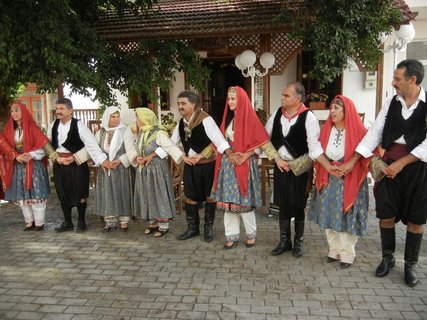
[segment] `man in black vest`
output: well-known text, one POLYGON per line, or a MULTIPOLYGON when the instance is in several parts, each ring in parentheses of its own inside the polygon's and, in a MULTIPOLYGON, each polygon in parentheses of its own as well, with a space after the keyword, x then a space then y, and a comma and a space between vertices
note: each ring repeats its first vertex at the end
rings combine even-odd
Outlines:
POLYGON ((297 176, 292 172, 288 162, 298 158, 308 153, 309 157, 314 160, 322 155, 323 151, 319 141, 320 127, 316 117, 304 104, 306 96, 304 87, 300 82, 293 82, 283 89, 281 100, 282 105, 276 112, 272 114, 266 125, 266 129, 270 136, 272 143, 280 155, 281 160, 277 160, 274 169, 274 203, 279 206, 279 216, 280 240, 277 247, 270 253, 275 256, 292 250, 294 257, 301 257, 303 253, 303 239, 305 219, 305 210, 308 194, 308 172, 303 173, 297 176), (290 225, 291 218, 295 218, 295 228, 294 245, 292 246, 290 225))
POLYGON ((385 150, 383 157, 388 166, 382 171, 386 175, 376 186, 375 193, 377 218, 380 219, 380 228, 382 252, 382 260, 376 270, 375 276, 380 277, 386 276, 395 264, 394 254, 395 248, 395 223, 400 220, 407 225, 407 231, 404 257, 405 263, 405 271, 404 280, 411 288, 419 282, 415 269, 418 259, 427 213, 427 140, 426 136, 427 126, 427 99, 425 90, 420 85, 424 77, 424 67, 418 60, 407 59, 399 63, 394 72, 392 84, 396 91, 396 95, 386 102, 365 137, 360 143, 351 159, 340 168, 344 174, 352 170, 354 164, 361 156, 368 157, 372 155, 372 151, 380 144, 385 150))
POLYGON ((58 232, 62 232, 74 230, 71 213, 73 207, 77 207, 78 215, 78 220, 76 232, 86 231, 85 215, 89 190, 89 171, 87 161, 90 155, 96 165, 102 164, 102 168, 108 168, 109 163, 106 156, 99 147, 94 136, 88 128, 80 121, 72 117, 73 107, 71 100, 67 98, 61 98, 56 101, 56 120, 50 125, 47 136, 51 142, 53 147, 59 156, 53 166, 54 180, 55 186, 64 216, 64 222, 58 227, 54 229, 58 232))
POLYGON ((172 135, 171 139, 174 144, 182 143, 185 153, 183 160, 185 161, 183 182, 184 180, 184 193, 186 197, 186 217, 188 228, 183 234, 177 237, 178 240, 185 240, 200 235, 199 222, 198 203, 206 201, 205 208, 204 241, 209 242, 213 241, 213 226, 216 208, 216 204, 215 200, 210 198, 214 178, 214 174, 216 155, 212 148, 211 143, 214 144, 218 152, 225 153, 232 158, 236 156, 233 152, 213 119, 207 113, 200 109, 200 99, 198 95, 191 91, 183 91, 178 96, 178 110, 183 117, 179 122, 172 135))

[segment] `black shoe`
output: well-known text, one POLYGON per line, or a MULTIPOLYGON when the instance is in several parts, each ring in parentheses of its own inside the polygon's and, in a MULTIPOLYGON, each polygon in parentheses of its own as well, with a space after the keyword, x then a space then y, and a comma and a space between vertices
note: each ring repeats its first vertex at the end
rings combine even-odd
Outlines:
POLYGON ((23 230, 24 231, 30 231, 35 229, 35 226, 34 221, 31 226, 25 226, 23 230))
POLYGON ((86 231, 87 227, 86 228, 86 224, 84 220, 79 220, 77 224, 76 230, 74 231, 78 232, 82 232, 86 231))
POLYGON ((341 269, 345 269, 351 266, 353 264, 350 263, 342 262, 340 263, 341 269))
POLYGON ((62 232, 73 231, 74 229, 74 228, 73 224, 68 224, 64 222, 60 225, 60 226, 55 228, 55 231, 58 232, 62 232))
POLYGON ((232 245, 229 245, 225 244, 224 243, 223 250, 229 250, 235 248, 233 247, 237 247, 238 243, 239 242, 233 242, 232 245))
POLYGON ((376 270, 375 275, 377 277, 383 277, 389 274, 390 269, 394 268, 395 264, 395 258, 393 257, 389 258, 383 258, 376 270))
POLYGON ((271 251, 271 255, 273 256, 277 256, 283 254, 284 252, 291 251, 292 249, 292 242, 289 240, 285 239, 281 239, 279 243, 276 248, 271 251))
POLYGON ((43 231, 44 229, 44 225, 40 225, 42 226, 37 226, 35 227, 35 231, 43 231))
POLYGON ((415 269, 415 264, 412 264, 405 261, 404 272, 404 280, 406 284, 410 287, 413 287, 417 285, 419 281, 415 269))
POLYGON ((327 259, 327 263, 332 263, 338 260, 338 259, 333 258, 328 256, 327 259))
POLYGON ((187 229, 184 233, 177 237, 177 240, 186 240, 194 237, 199 236, 200 233, 199 230, 193 229, 187 229))

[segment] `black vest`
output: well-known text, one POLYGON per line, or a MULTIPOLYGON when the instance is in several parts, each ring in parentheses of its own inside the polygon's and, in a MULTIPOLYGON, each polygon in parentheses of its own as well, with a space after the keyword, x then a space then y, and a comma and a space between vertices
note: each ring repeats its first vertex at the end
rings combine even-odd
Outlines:
MULTIPOLYGON (((78 120, 72 117, 71 122, 70 129, 68 133, 66 141, 61 145, 72 153, 75 153, 82 149, 85 146, 79 135, 78 126, 78 120)), ((52 145, 55 150, 58 148, 58 128, 60 121, 58 118, 54 123, 52 130, 52 145)))
POLYGON ((305 125, 307 115, 310 110, 307 110, 298 115, 298 117, 294 125, 292 125, 286 137, 283 136, 283 132, 282 128, 281 119, 282 115, 281 108, 279 108, 276 113, 273 124, 273 128, 271 138, 271 142, 278 151, 283 145, 292 156, 292 157, 297 158, 307 153, 308 152, 307 135, 305 125))
MULTIPOLYGON (((402 116, 401 111, 403 107, 400 101, 399 101, 395 95, 392 100, 387 114, 382 136, 382 147, 387 150, 393 142, 403 135, 405 141, 409 152, 423 142, 426 137, 427 127, 427 121, 426 117, 427 113, 427 103, 420 101, 411 116, 405 120, 402 116)), ((427 92, 426 97, 427 99, 427 92)))
POLYGON ((202 122, 191 130, 191 134, 187 141, 185 141, 185 132, 184 128, 185 126, 182 118, 179 123, 179 131, 180 139, 185 152, 187 156, 190 149, 191 148, 198 154, 202 152, 211 142, 205 131, 204 126, 202 122))

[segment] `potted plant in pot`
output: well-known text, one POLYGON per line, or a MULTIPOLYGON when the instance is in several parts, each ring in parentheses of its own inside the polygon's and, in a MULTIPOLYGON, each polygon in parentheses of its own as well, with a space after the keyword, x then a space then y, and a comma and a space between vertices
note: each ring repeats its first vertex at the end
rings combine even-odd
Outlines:
POLYGON ((308 100, 310 109, 314 109, 316 110, 321 109, 325 109, 326 107, 326 102, 329 96, 324 93, 310 93, 307 97, 307 102, 308 100))

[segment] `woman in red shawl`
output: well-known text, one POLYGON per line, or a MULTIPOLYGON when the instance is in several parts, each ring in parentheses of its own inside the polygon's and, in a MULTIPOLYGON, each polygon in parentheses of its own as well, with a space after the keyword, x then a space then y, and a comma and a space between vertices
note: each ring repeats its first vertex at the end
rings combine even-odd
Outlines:
POLYGON ((238 86, 229 88, 222 122, 220 128, 237 156, 228 158, 220 154, 216 157, 215 178, 213 185, 213 195, 216 199, 218 208, 225 211, 224 219, 225 233, 227 241, 224 246, 224 250, 230 249, 237 245, 240 235, 240 217, 244 221, 247 236, 246 247, 253 247, 255 243, 256 231, 256 221, 254 208, 261 206, 260 186, 257 159, 255 149, 262 147, 270 159, 278 159, 278 154, 270 142, 268 134, 259 120, 245 91, 238 86))
POLYGON ((1 166, 5 163, 3 159, 7 159, 7 158, 12 160, 16 157, 16 153, 7 141, 3 134, 1 132, 0 134, 0 200, 5 198, 4 197, 4 193, 5 185, 3 185, 3 181, 8 168, 1 166))
POLYGON ((47 162, 45 158, 46 155, 42 148, 49 142, 47 138, 39 128, 24 104, 14 102, 11 107, 11 115, 4 129, 3 133, 6 140, 17 152, 15 158, 3 158, 0 165, 4 168, 9 168, 5 173, 4 180, 5 190, 5 200, 17 203, 21 207, 24 217, 26 223, 24 231, 35 230, 41 231, 44 227, 44 223, 46 206, 46 200, 50 192, 48 173, 46 167, 47 162))
POLYGON ((355 246, 359 236, 364 236, 366 232, 369 201, 368 188, 366 177, 368 172, 370 159, 361 158, 350 173, 345 175, 337 169, 338 165, 349 160, 358 144, 364 136, 366 131, 352 101, 346 97, 337 95, 331 103, 329 116, 321 131, 319 139, 324 150, 324 154, 331 162, 329 167, 325 168, 319 163, 315 163, 316 177, 316 185, 313 192, 309 213, 309 220, 313 220, 322 228, 326 229, 326 235, 329 246, 327 262, 341 261, 341 268, 347 268, 352 265, 356 256, 355 246))

